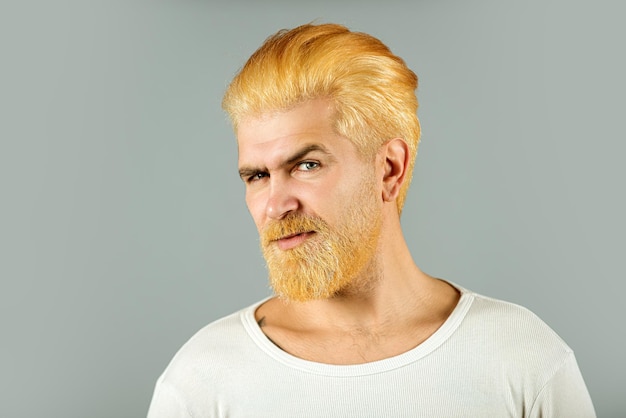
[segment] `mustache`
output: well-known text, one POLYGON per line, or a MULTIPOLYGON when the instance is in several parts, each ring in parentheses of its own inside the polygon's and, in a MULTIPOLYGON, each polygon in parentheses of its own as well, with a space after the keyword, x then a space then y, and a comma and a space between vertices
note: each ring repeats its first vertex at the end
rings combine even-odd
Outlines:
POLYGON ((287 214, 284 218, 277 220, 272 220, 265 226, 261 232, 261 243, 264 247, 271 242, 282 238, 307 232, 321 232, 328 231, 329 228, 327 223, 319 217, 294 212, 287 214))

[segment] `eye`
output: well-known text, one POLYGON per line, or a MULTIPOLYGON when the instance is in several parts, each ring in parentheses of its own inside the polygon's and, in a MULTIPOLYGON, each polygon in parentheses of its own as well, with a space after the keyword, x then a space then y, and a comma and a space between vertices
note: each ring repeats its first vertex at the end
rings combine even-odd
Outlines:
POLYGON ((300 171, 311 171, 317 169, 321 165, 317 162, 313 161, 303 161, 297 165, 297 169, 300 171))
POLYGON ((249 183, 255 182, 260 180, 268 176, 268 174, 264 172, 257 172, 252 175, 248 177, 247 176, 246 182, 249 183))

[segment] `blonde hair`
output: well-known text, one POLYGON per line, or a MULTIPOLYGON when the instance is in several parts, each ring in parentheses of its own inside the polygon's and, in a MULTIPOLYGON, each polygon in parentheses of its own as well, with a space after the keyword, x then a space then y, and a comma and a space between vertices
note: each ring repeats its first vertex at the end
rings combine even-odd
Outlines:
POLYGON ((308 24, 289 30, 282 30, 269 37, 249 59, 230 84, 223 99, 222 106, 229 115, 235 131, 242 118, 261 115, 270 112, 287 110, 305 101, 321 98, 329 99, 335 107, 334 127, 336 132, 354 142, 364 155, 373 155, 386 140, 402 137, 409 146, 410 162, 405 182, 400 191, 397 201, 399 213, 403 206, 413 170, 420 134, 420 127, 416 112, 418 104, 415 92, 418 77, 408 68, 403 60, 394 54, 379 40, 368 34, 351 31, 342 25, 332 24, 308 24))

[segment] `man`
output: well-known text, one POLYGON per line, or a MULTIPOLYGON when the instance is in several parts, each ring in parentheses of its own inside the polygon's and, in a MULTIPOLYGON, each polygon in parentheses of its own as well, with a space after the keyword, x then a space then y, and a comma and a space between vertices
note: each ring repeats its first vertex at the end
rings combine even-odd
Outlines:
POLYGON ((402 234, 400 215, 411 177, 420 133, 415 92, 418 77, 380 41, 366 34, 352 32, 340 25, 305 25, 270 37, 251 57, 227 89, 223 104, 233 123, 239 147, 239 173, 246 186, 246 203, 259 231, 274 296, 203 328, 179 351, 157 383, 148 417, 553 417, 591 417, 596 415, 572 351, 553 331, 526 309, 482 296, 426 274, 415 265, 402 234))

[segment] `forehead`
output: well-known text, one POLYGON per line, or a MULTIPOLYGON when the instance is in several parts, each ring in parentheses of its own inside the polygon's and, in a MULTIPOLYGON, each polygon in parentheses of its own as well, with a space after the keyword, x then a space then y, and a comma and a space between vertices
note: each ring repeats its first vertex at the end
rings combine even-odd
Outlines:
POLYGON ((333 128, 333 108, 331 102, 321 99, 304 102, 286 111, 268 113, 242 119, 237 130, 237 137, 240 164, 250 164, 274 157, 279 158, 281 154, 287 153, 305 143, 319 143, 330 149, 341 148, 346 145, 352 146, 351 142, 337 134, 333 128))

